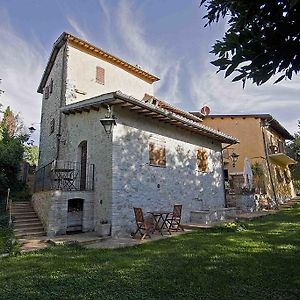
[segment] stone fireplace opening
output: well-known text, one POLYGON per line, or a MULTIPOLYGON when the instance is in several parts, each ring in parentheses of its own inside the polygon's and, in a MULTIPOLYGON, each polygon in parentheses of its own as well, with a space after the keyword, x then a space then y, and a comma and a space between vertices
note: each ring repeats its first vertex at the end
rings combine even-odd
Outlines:
POLYGON ((83 209, 84 199, 78 198, 68 199, 68 204, 67 223, 67 233, 70 232, 82 232, 83 214, 83 209))

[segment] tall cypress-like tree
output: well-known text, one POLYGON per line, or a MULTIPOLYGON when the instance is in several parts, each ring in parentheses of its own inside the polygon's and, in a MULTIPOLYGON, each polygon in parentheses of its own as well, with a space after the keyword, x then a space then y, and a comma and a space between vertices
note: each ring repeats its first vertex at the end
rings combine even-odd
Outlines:
POLYGON ((0 196, 6 194, 7 188, 11 188, 13 190, 18 188, 19 184, 18 176, 20 169, 20 163, 22 162, 24 150, 23 143, 27 135, 17 134, 18 122, 18 118, 16 118, 13 112, 8 107, 5 111, 2 119, 0 123, 0 129, 1 133, 0 140, 0 196))

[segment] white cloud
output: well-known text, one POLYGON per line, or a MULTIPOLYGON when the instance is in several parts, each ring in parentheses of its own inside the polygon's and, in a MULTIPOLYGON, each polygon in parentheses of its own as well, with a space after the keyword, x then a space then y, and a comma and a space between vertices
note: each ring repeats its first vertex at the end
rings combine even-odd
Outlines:
POLYGON ((193 66, 189 66, 190 78, 190 92, 192 96, 193 105, 197 109, 201 108, 204 103, 208 104, 211 108, 213 114, 232 113, 230 114, 247 113, 270 113, 292 133, 297 130, 297 120, 300 119, 300 103, 299 99, 300 91, 300 78, 295 77, 292 81, 279 83, 274 85, 271 81, 262 86, 258 87, 248 82, 243 90, 240 82, 234 83, 228 79, 224 79, 224 73, 216 74, 214 68, 208 64, 205 67, 206 71, 202 73, 197 72, 193 66))
MULTIPOLYGON (((35 127, 38 127, 40 121, 41 95, 36 92, 38 86, 45 66, 46 61, 44 55, 44 49, 41 48, 40 44, 30 41, 20 35, 11 25, 7 14, 3 10, 0 13, 0 38, 1 42, 0 53, 0 66, 1 64, 0 77, 2 80, 1 88, 6 92, 0 96, 0 101, 5 107, 9 105, 15 113, 20 112, 21 117, 24 121, 26 126, 30 126, 33 122, 35 127)), ((33 138, 37 139, 37 133, 33 138)))
POLYGON ((90 40, 88 35, 85 31, 72 17, 68 16, 66 18, 68 22, 77 35, 82 39, 88 41, 90 40))
POLYGON ((170 57, 169 49, 165 46, 155 44, 155 41, 148 42, 147 35, 142 16, 137 13, 137 8, 132 7, 129 1, 121 0, 118 5, 116 14, 117 16, 118 30, 122 39, 122 41, 130 54, 130 58, 139 64, 142 68, 151 72, 160 77, 161 81, 155 83, 155 95, 164 99, 172 103, 177 103, 182 94, 179 87, 180 78, 181 74, 182 62, 181 60, 170 57))

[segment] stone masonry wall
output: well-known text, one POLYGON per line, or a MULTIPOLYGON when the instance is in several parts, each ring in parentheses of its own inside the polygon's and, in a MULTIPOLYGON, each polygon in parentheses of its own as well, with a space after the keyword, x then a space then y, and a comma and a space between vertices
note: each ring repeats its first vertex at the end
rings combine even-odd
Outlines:
POLYGON ((50 86, 52 79, 53 85, 52 93, 49 93, 49 98, 45 100, 45 95, 42 96, 42 107, 41 118, 40 137, 39 148, 40 152, 39 161, 39 167, 43 166, 51 162, 56 158, 57 148, 57 138, 59 123, 59 117, 60 113, 59 111, 61 104, 61 89, 63 88, 62 81, 63 71, 64 73, 63 67, 64 47, 62 47, 57 55, 56 59, 45 86, 50 86), (50 134, 50 126, 51 120, 54 120, 54 132, 50 134))
POLYGON ((84 192, 76 191, 72 192, 50 191, 47 192, 43 192, 35 193, 32 198, 32 202, 33 206, 41 221, 48 236, 51 237, 56 235, 65 234, 67 229, 67 222, 68 200, 76 198, 84 199, 83 206, 83 219, 82 226, 83 224, 82 232, 90 231, 94 231, 94 220, 93 216, 94 202, 94 196, 93 192, 84 192))
POLYGON ((61 158, 68 161, 80 161, 78 145, 83 141, 87 141, 87 159, 89 164, 94 164, 94 195, 93 212, 91 216, 93 218, 95 226, 104 220, 111 221, 111 171, 112 147, 111 138, 108 138, 99 120, 104 117, 104 116, 107 111, 106 108, 97 111, 84 112, 79 114, 70 115, 66 116, 66 130, 68 134, 66 137, 64 148, 64 156, 61 158))
POLYGON ((113 157, 112 166, 113 170, 112 181, 112 234, 116 235, 125 231, 130 232, 136 228, 135 223, 133 207, 141 207, 145 213, 150 210, 172 210, 174 204, 178 203, 183 205, 183 222, 188 222, 190 218, 190 211, 195 210, 216 208, 225 206, 223 179, 223 172, 221 156, 221 144, 205 137, 191 134, 187 131, 137 115, 124 109, 114 107, 114 113, 117 117, 117 125, 114 129, 113 138, 113 157), (149 166, 149 140, 151 136, 166 142, 166 168, 149 166), (209 173, 198 172, 196 165, 196 150, 200 147, 205 148, 209 154, 209 173))

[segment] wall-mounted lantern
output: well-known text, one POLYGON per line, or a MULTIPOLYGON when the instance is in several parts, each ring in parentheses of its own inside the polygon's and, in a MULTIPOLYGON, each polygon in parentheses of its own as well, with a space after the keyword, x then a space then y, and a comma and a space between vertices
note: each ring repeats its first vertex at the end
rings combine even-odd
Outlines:
POLYGON ((232 162, 232 166, 235 167, 237 161, 240 155, 234 152, 230 155, 232 162))
POLYGON ((32 126, 28 128, 31 135, 36 129, 32 126))
POLYGON ((108 111, 106 115, 105 114, 105 118, 99 120, 104 128, 105 131, 108 137, 110 136, 113 130, 113 126, 117 125, 115 119, 111 112, 110 106, 108 104, 107 109, 108 111))

